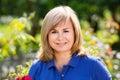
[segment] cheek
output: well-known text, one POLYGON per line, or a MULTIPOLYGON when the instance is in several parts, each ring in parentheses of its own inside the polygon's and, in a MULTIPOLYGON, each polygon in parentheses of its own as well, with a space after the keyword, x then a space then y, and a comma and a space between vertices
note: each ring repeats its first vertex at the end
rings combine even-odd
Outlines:
POLYGON ((56 36, 51 34, 49 35, 48 36, 48 40, 51 41, 55 39, 56 37, 56 36))
POLYGON ((67 36, 69 37, 71 41, 74 41, 75 36, 73 31, 72 33, 67 36))
POLYGON ((54 35, 49 34, 48 37, 48 41, 50 45, 52 45, 56 38, 56 36, 54 35))

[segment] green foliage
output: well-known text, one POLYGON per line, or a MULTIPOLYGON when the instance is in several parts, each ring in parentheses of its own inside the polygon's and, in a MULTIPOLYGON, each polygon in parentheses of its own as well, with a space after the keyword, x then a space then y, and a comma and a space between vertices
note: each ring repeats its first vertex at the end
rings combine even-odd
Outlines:
POLYGON ((13 56, 22 54, 26 53, 30 53, 36 50, 37 48, 38 50, 39 44, 37 44, 35 38, 31 35, 28 33, 26 32, 30 32, 31 28, 31 22, 30 18, 34 17, 33 16, 33 12, 32 15, 31 15, 28 17, 26 17, 16 18, 11 21, 10 24, 5 27, 4 26, 4 30, 0 32, 0 60, 3 60, 11 55, 13 56))
POLYGON ((21 16, 22 13, 26 11, 26 13, 30 13, 31 11, 35 11, 37 16, 39 16, 43 18, 46 13, 52 8, 59 5, 68 5, 74 8, 74 9, 78 14, 79 18, 89 19, 92 16, 90 15, 97 14, 102 15, 102 13, 104 10, 104 9, 108 8, 113 12, 111 13, 115 13, 115 12, 120 10, 118 10, 120 3, 120 1, 118 0, 96 0, 98 1, 94 0, 84 0, 86 1, 80 0, 53 0, 49 2, 49 0, 16 0, 18 1, 14 0, 10 0, 12 1, 6 0, 1 0, 0 4, 1 10, 0 8, 1 15, 7 15, 9 14, 14 15, 21 16), (9 5, 10 4, 12 5, 9 5))
MULTIPOLYGON (((83 44, 85 49, 88 50, 89 54, 96 56, 100 56, 105 62, 112 75, 113 79, 114 80, 119 80, 120 78, 119 73, 120 75, 120 70, 119 72, 120 66, 120 59, 119 55, 120 53, 115 50, 112 49, 114 49, 113 45, 115 44, 117 50, 120 51, 119 49, 120 45, 119 47, 120 41, 119 43, 120 37, 120 23, 120 0, 84 0, 52 0, 50 4, 48 0, 10 0, 1 0, 0 3, 0 8, 1 6, 0 13, 0 61, 4 61, 6 58, 15 57, 17 56, 18 58, 27 53, 31 53, 38 50, 40 42, 40 34, 38 33, 37 34, 34 32, 39 32, 40 31, 40 27, 42 22, 42 19, 49 10, 54 7, 60 5, 67 5, 73 8, 76 12, 80 20, 81 25, 84 39, 84 43, 83 44), (6 15, 19 16, 24 12, 29 13, 31 13, 30 17, 23 13, 24 17, 16 18, 12 18, 12 21, 8 25, 7 22, 11 19, 7 19, 2 21, 2 15, 6 15), (30 12, 35 11, 36 15, 34 18, 34 12, 32 13, 30 12), (29 34, 34 34, 34 38, 32 35, 29 34)), ((27 74, 28 69, 22 68, 21 71, 17 72, 17 68, 15 73, 14 73, 9 76, 17 76, 21 74, 27 74)), ((25 66, 19 66, 19 70, 20 68, 25 66)))
POLYGON ((113 80, 119 80, 120 75, 119 77, 120 70, 119 72, 120 66, 119 68, 120 64, 119 65, 120 61, 120 56, 119 58, 120 53, 114 50, 112 50, 112 45, 120 40, 118 33, 119 29, 120 28, 118 23, 115 21, 114 20, 111 16, 113 16, 109 13, 111 12, 107 10, 107 11, 104 12, 104 18, 102 18, 97 16, 96 15, 97 19, 92 19, 95 20, 96 20, 98 24, 98 29, 95 33, 94 31, 94 27, 93 29, 90 24, 87 20, 81 20, 82 31, 84 39, 84 49, 85 47, 87 51, 88 49, 89 54, 96 56, 100 56, 104 61, 112 75, 113 80))
MULTIPOLYGON (((102 21, 99 21, 100 26, 98 27, 100 27, 98 31, 94 32, 94 29, 93 29, 88 21, 84 20, 81 21, 82 31, 84 39, 84 44, 83 44, 85 49, 89 52, 90 55, 97 56, 101 57, 104 61, 112 75, 113 79, 119 79, 116 77, 116 73, 119 73, 119 71, 116 71, 120 68, 116 68, 118 69, 114 68, 114 66, 118 65, 117 66, 118 67, 118 66, 120 64, 116 64, 116 59, 114 60, 112 60, 115 53, 112 50, 112 49, 111 45, 118 41, 119 39, 118 35, 117 34, 117 30, 116 26, 114 26, 112 24, 108 27, 108 25, 106 25, 106 22, 109 22, 109 19, 107 20, 102 19, 100 20, 104 20, 102 21), (113 29, 113 26, 114 28, 114 32, 112 31, 111 33, 111 29, 113 29), (104 21, 104 24, 103 23, 103 22, 104 21), (102 25, 102 29, 101 27, 102 25), (115 71, 117 72, 114 72, 115 71)), ((29 68, 28 66, 27 68, 21 65, 18 65, 16 71, 16 72, 11 73, 10 72, 9 77, 14 78, 18 76, 22 76, 27 75, 29 68)), ((36 38, 37 39, 39 39, 36 41, 39 41, 40 34, 39 36, 37 33, 36 38)), ((118 63, 120 62, 118 59, 117 61, 118 63)), ((24 41, 19 41, 22 42, 24 41)), ((20 40, 22 40, 21 38, 20 40)), ((29 65, 30 67, 30 64, 29 65)))
POLYGON ((20 65, 16 66, 16 72, 13 72, 9 73, 8 78, 8 79, 5 80, 16 80, 16 78, 22 76, 26 76, 27 75, 32 62, 26 62, 24 66, 22 65, 20 65))

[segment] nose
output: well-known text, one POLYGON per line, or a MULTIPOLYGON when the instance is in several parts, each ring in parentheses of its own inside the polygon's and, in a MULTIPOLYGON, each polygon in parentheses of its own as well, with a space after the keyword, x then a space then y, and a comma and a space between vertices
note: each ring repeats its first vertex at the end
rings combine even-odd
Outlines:
POLYGON ((58 40, 60 40, 64 39, 64 35, 61 33, 59 33, 57 37, 58 40))

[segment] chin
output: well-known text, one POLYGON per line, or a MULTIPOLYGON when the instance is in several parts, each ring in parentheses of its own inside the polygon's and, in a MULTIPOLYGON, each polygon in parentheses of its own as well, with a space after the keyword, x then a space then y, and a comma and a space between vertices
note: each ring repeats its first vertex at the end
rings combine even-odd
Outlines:
POLYGON ((58 50, 58 49, 54 51, 59 52, 65 52, 69 50, 63 49, 65 50, 61 49, 63 50, 58 50))

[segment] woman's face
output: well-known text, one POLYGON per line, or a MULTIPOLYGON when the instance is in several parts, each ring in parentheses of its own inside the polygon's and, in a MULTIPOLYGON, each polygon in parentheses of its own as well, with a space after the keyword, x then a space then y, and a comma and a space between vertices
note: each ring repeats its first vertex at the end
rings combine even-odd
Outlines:
POLYGON ((60 22, 57 26, 56 24, 55 28, 50 31, 48 35, 48 40, 50 45, 55 52, 55 53, 59 53, 63 52, 61 53, 67 52, 71 52, 71 47, 73 46, 74 40, 74 31, 72 23, 70 19, 67 19, 67 20, 60 22))

